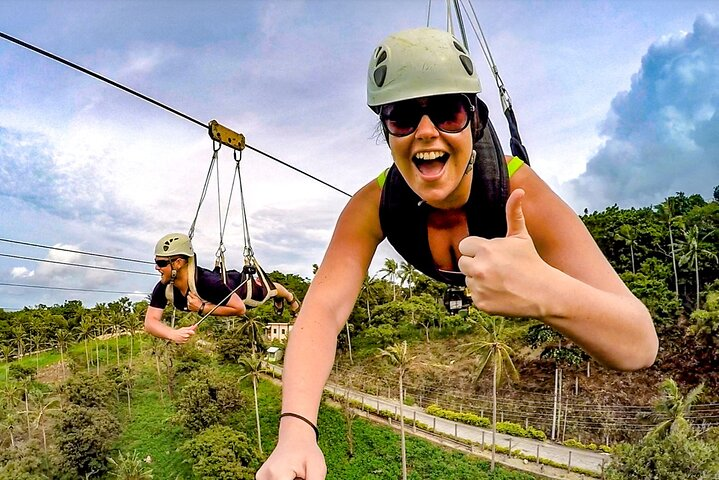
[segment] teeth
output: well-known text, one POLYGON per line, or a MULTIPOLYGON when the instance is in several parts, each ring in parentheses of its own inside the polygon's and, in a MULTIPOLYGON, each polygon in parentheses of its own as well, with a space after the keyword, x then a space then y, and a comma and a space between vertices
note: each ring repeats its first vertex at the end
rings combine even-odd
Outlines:
POLYGON ((414 156, 419 160, 430 161, 441 157, 445 155, 444 152, 434 151, 432 152, 419 152, 414 156))

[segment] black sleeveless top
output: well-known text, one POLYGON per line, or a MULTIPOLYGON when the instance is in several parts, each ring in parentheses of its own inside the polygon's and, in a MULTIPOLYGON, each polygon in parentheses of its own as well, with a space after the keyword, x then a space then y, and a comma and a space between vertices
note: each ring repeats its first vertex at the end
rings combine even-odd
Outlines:
MULTIPOLYGON (((421 272, 436 280, 449 284, 460 286, 465 286, 464 275, 459 272, 449 272, 438 269, 433 260, 429 245, 427 226, 428 214, 431 208, 409 187, 394 164, 387 174, 382 190, 379 215, 382 230, 390 243, 403 258, 421 272)), ((501 237, 506 235, 506 220, 505 207, 509 192, 509 176, 501 145, 490 121, 481 139, 475 143, 476 159, 473 167, 470 197, 464 207, 470 236, 479 236, 487 238, 501 237)))

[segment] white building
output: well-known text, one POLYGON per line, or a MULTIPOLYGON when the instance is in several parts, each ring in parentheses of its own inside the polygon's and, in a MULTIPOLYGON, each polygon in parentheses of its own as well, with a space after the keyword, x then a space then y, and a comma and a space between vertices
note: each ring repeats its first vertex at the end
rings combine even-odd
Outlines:
POLYGON ((285 341, 291 330, 293 326, 289 323, 276 323, 272 322, 267 324, 266 329, 266 334, 270 342, 274 340, 285 341))

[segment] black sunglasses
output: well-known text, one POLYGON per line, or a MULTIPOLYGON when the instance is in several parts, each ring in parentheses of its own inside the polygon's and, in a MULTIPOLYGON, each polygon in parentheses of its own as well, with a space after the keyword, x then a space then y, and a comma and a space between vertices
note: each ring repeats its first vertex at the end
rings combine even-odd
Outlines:
POLYGON ((173 260, 171 259, 155 259, 155 263, 159 268, 163 268, 171 264, 173 260))
POLYGON ((388 133, 397 137, 403 137, 413 133, 424 115, 428 115, 435 127, 446 133, 458 133, 465 129, 471 120, 471 114, 475 108, 467 95, 457 94, 441 95, 428 97, 420 102, 416 99, 402 101, 381 106, 380 118, 388 133))

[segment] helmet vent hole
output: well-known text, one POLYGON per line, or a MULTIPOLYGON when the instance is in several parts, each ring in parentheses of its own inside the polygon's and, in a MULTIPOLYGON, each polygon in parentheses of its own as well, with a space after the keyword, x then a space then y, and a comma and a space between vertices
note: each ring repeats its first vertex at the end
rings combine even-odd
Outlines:
POLYGON ((462 53, 466 54, 467 53, 463 46, 458 43, 459 42, 453 41, 454 47, 459 51, 462 53))
POLYGON ((386 77, 387 69, 386 65, 383 65, 374 70, 373 75, 375 84, 379 87, 382 87, 385 81, 386 77))
POLYGON ((462 64, 468 75, 473 75, 474 71, 472 60, 467 56, 465 55, 460 55, 460 60, 462 64))
POLYGON ((381 51, 377 58, 376 65, 378 65, 383 62, 387 59, 387 53, 385 50, 381 50, 381 51))

